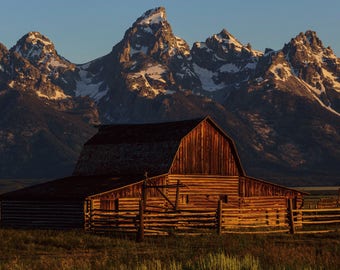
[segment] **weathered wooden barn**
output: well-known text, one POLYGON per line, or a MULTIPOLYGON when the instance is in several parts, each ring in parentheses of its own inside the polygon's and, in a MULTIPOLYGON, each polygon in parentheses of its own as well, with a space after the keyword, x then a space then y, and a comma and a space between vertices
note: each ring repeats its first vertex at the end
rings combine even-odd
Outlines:
POLYGON ((98 133, 86 142, 80 156, 72 176, 60 179, 0 195, 1 207, 1 224, 5 226, 51 228, 83 227, 90 230, 110 230, 137 231, 142 226, 152 232, 193 228, 213 228, 217 226, 222 231, 233 230, 237 228, 267 227, 288 228, 289 215, 287 213, 288 201, 297 209, 301 206, 303 193, 292 189, 247 176, 243 168, 233 140, 209 117, 201 119, 151 124, 123 124, 100 126, 98 133))

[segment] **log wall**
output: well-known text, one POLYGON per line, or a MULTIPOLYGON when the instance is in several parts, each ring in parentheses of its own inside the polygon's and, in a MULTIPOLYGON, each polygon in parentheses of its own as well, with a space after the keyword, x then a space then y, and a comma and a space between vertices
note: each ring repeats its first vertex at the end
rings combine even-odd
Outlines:
POLYGON ((247 197, 270 196, 274 198, 278 196, 284 196, 287 198, 299 198, 299 201, 302 197, 302 196, 300 192, 277 185, 264 181, 254 178, 246 176, 241 176, 239 180, 239 193, 240 197, 247 197))
MULTIPOLYGON (((229 207, 238 207, 238 201, 239 197, 238 192, 238 176, 227 176, 211 175, 207 176, 201 175, 169 175, 168 180, 168 185, 176 185, 178 180, 185 187, 180 187, 179 192, 179 209, 209 210, 216 209, 219 200, 223 200, 229 207)), ((176 201, 176 188, 166 190, 171 201, 176 201)))
POLYGON ((78 228, 82 228, 84 223, 84 202, 74 202, 52 201, 48 202, 44 201, 2 201, 1 206, 1 222, 2 226, 7 226, 21 228, 42 228, 57 229, 78 228))
MULTIPOLYGON (((161 191, 165 193, 165 186, 167 182, 167 177, 165 174, 164 176, 160 176, 152 178, 147 178, 145 182, 144 181, 138 182, 140 183, 130 185, 120 189, 99 194, 91 196, 89 197, 93 200, 98 200, 102 202, 102 206, 105 201, 111 206, 110 209, 113 210, 115 209, 114 205, 114 201, 118 199, 118 205, 123 206, 124 204, 120 202, 129 201, 136 201, 136 205, 138 206, 138 202, 143 195, 143 185, 150 186, 158 186, 161 191)), ((161 197, 160 193, 156 189, 152 188, 148 188, 144 190, 146 198, 161 197)))

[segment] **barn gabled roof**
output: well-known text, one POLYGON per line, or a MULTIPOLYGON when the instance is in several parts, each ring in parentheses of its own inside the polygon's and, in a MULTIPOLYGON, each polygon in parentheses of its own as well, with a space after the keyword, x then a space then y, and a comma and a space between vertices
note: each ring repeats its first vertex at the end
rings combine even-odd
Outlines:
POLYGON ((74 173, 74 175, 110 175, 133 174, 142 174, 147 171, 150 176, 160 175, 168 173, 177 150, 183 138, 202 122, 205 118, 198 118, 198 119, 169 122, 141 124, 127 124, 107 125, 99 126, 98 133, 86 142, 77 163, 74 173))
POLYGON ((179 141, 201 122, 206 118, 198 118, 195 119, 171 122, 137 124, 126 124, 104 125, 98 126, 98 133, 88 140, 84 145, 130 144, 143 143, 149 143, 167 141, 179 141))
POLYGON ((134 184, 143 181, 145 177, 142 175, 133 176, 116 176, 112 177, 96 176, 85 176, 80 177, 76 176, 67 177, 39 184, 14 191, 6 193, 0 195, 0 200, 8 200, 51 201, 81 201, 90 196, 125 187, 131 184, 134 184))
POLYGON ((238 169, 241 175, 245 175, 240 159, 237 153, 236 147, 233 141, 208 115, 207 117, 173 122, 152 123, 142 124, 126 124, 104 125, 98 126, 98 133, 96 134, 86 142, 79 158, 73 174, 76 175, 101 175, 142 174, 147 171, 150 176, 162 175, 169 172, 177 151, 183 138, 204 121, 208 121, 217 130, 230 142, 233 154, 235 158, 238 169))

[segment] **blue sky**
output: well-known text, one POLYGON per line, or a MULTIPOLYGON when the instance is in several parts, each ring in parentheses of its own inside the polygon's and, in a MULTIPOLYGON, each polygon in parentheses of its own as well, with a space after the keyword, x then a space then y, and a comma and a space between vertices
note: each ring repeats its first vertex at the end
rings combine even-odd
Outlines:
POLYGON ((279 49, 293 37, 299 33, 310 29, 316 31, 325 46, 331 46, 335 53, 340 57, 340 0, 288 0, 282 1, 270 0, 245 0, 241 1, 215 0, 169 0, 165 1, 144 0, 95 0, 60 0, 56 1, 46 0, 5 0, 1 5, 0 28, 0 41, 8 48, 12 47, 21 36, 30 31, 38 31, 50 38, 54 44, 59 54, 76 63, 84 63, 106 54, 110 51, 112 47, 122 39, 126 30, 131 26, 133 22, 147 10, 159 6, 165 6, 167 13, 167 17, 172 27, 174 34, 186 40, 190 45, 196 41, 202 41, 225 28, 237 38, 242 43, 251 43, 254 49, 263 50, 267 47, 275 49, 279 49))

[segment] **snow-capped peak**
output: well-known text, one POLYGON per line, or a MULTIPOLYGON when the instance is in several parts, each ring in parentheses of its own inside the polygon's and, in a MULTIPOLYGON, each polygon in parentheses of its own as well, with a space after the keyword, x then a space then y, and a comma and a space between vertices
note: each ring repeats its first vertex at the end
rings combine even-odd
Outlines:
MULTIPOLYGON (((224 29, 218 34, 216 34, 211 37, 210 42, 213 42, 218 44, 217 46, 221 47, 222 50, 227 53, 229 51, 233 51, 237 53, 238 54, 244 51, 246 51, 252 55, 252 56, 257 57, 263 55, 263 53, 252 49, 250 44, 244 45, 240 42, 231 34, 225 29, 224 29)), ((209 42, 208 40, 205 42, 209 42)))
POLYGON ((224 29, 218 34, 216 34, 212 37, 220 43, 227 44, 233 44, 234 47, 236 51, 241 51, 243 46, 238 40, 225 29, 224 29))
POLYGON ((45 36, 38 32, 29 32, 27 35, 27 39, 31 40, 32 44, 35 44, 40 43, 46 46, 49 45, 53 45, 53 43, 45 36))
POLYGON ((15 52, 27 60, 36 67, 42 68, 46 71, 48 75, 53 77, 58 78, 60 74, 60 69, 69 69, 73 71, 76 65, 70 63, 69 61, 62 57, 58 55, 53 43, 45 36, 38 32, 29 32, 20 39, 10 50, 11 52, 15 52))
POLYGON ((138 19, 137 19, 136 23, 140 25, 146 25, 159 24, 165 21, 166 21, 166 15, 165 8, 163 7, 157 7, 159 8, 151 9, 146 12, 138 19))
POLYGON ((29 32, 21 38, 11 50, 14 51, 18 53, 22 56, 27 59, 34 60, 32 59, 40 58, 42 54, 51 54, 55 53, 55 49, 53 44, 47 37, 43 35, 38 32, 29 32))

